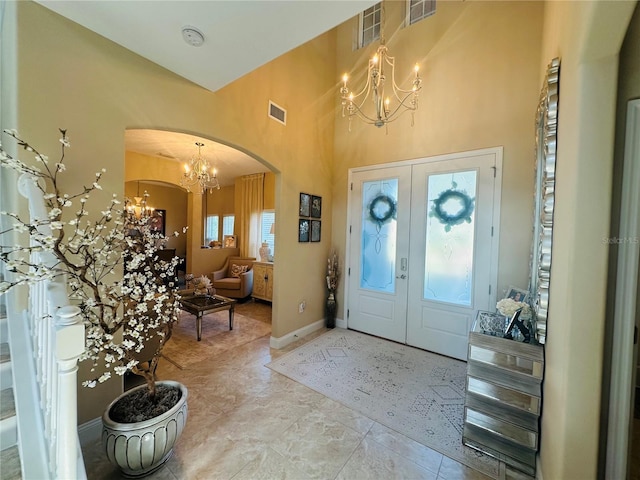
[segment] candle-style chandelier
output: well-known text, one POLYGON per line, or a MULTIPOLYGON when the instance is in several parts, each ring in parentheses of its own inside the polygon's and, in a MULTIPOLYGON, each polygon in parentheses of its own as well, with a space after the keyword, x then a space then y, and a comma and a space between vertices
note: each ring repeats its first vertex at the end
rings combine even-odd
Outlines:
POLYGON ((143 196, 140 195, 140 183, 138 180, 137 185, 137 195, 133 197, 134 203, 127 201, 126 206, 127 210, 132 217, 139 219, 145 217, 149 217, 153 214, 154 208, 149 206, 147 200, 149 195, 145 189, 143 196))
POLYGON ((215 189, 220 189, 216 169, 209 165, 209 163, 201 154, 201 148, 205 145, 199 141, 195 143, 198 149, 197 154, 193 156, 189 163, 184 163, 184 171, 179 184, 189 192, 195 187, 195 193, 203 194, 208 190, 210 194, 215 189))
POLYGON ((354 116, 367 123, 380 127, 385 126, 394 121, 404 112, 411 111, 412 117, 412 127, 414 113, 418 106, 418 93, 421 89, 421 79, 419 75, 419 67, 417 63, 414 67, 414 77, 411 89, 400 89, 395 80, 395 60, 389 53, 385 43, 384 33, 385 9, 382 1, 381 12, 380 44, 375 54, 368 62, 367 77, 366 83, 359 93, 352 92, 347 85, 349 77, 345 72, 342 78, 343 85, 340 89, 343 117, 349 115, 349 131, 351 131, 351 121, 354 116), (391 93, 394 98, 393 103, 390 96, 385 96, 385 86, 387 79, 388 68, 390 68, 390 81, 391 93), (373 109, 367 108, 364 104, 370 99, 373 104, 373 109))

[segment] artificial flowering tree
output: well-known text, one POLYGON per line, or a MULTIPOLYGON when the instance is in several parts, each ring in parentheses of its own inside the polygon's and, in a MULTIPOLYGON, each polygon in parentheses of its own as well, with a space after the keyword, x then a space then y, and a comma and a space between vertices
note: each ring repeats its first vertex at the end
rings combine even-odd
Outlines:
POLYGON ((0 144, 0 165, 27 176, 42 194, 47 213, 45 218, 28 219, 16 213, 1 211, 0 215, 8 217, 10 228, 0 232, 0 260, 5 263, 9 276, 0 283, 0 295, 18 286, 48 280, 62 276, 66 279, 69 297, 80 308, 86 331, 86 349, 81 359, 92 362, 94 376, 82 384, 90 388, 110 378, 113 373, 121 375, 128 371, 144 377, 149 395, 154 398, 156 394, 155 370, 164 346, 171 336, 172 328, 178 318, 179 304, 173 279, 178 260, 160 261, 156 250, 167 239, 150 225, 146 203, 147 193, 140 206, 134 206, 126 199, 122 203, 114 193, 107 206, 90 215, 91 195, 102 189, 100 182, 105 170, 98 171, 94 178, 75 192, 63 192, 60 179, 66 169, 65 154, 70 145, 65 129, 61 131, 61 153, 58 162, 52 162, 12 130, 4 130, 5 134, 15 141, 30 161, 24 161, 13 157, 0 144), (24 236, 18 245, 6 245, 2 238, 11 229, 24 236))

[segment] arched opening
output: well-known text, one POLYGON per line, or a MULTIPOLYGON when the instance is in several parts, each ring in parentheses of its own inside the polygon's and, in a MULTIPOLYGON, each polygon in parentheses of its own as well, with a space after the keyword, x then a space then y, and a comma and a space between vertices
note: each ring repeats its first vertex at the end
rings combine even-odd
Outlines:
MULTIPOLYGON (((273 221, 276 215, 276 171, 262 160, 236 146, 228 145, 219 140, 191 133, 151 129, 127 129, 125 133, 125 196, 131 199, 148 194, 148 205, 157 210, 162 210, 165 232, 169 238, 164 248, 175 249, 175 254, 183 258, 184 269, 179 272, 182 283, 186 274, 207 275, 222 267, 228 257, 239 255, 247 249, 242 249, 242 242, 247 241, 239 232, 239 223, 242 219, 238 203, 243 202, 235 187, 240 178, 260 174, 264 174, 262 208, 258 221, 251 223, 264 230, 263 214, 273 221), (185 166, 199 153, 216 171, 216 177, 219 187, 202 193, 199 187, 184 181, 185 166), (234 247, 225 244, 224 239, 229 233, 229 222, 237 243, 234 247), (184 234, 183 227, 188 227, 184 234), (201 144, 200 150, 196 144, 201 144)), ((258 238, 269 234, 274 241, 275 237, 269 223, 266 232, 257 233, 258 238)), ((248 256, 256 257, 260 261, 258 245, 249 250, 248 256)))

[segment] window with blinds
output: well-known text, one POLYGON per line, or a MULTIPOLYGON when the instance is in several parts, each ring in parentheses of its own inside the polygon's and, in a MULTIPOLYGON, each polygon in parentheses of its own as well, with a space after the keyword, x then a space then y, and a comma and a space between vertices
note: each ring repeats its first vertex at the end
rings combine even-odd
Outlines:
POLYGON ((275 222, 275 211, 270 211, 266 210, 262 212, 261 219, 261 235, 263 242, 268 243, 271 250, 271 255, 274 256, 275 254, 275 236, 274 232, 275 222))
POLYGON ((210 242, 215 241, 219 241, 219 215, 207 215, 205 223, 205 245, 209 245, 210 242))
POLYGON ((233 215, 223 215, 223 224, 222 226, 223 230, 222 234, 224 239, 224 235, 233 235, 234 233, 234 228, 235 216, 233 215))

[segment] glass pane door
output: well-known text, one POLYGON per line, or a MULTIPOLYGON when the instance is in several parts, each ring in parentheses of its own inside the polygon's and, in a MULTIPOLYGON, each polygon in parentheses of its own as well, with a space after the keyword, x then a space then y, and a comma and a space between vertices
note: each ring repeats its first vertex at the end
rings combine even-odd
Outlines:
POLYGON ((398 178, 380 180, 364 182, 362 193, 362 218, 360 282, 360 288, 388 293, 395 293, 396 286, 395 281, 397 234, 397 219, 396 212, 398 192, 398 178))
POLYGON ((458 305, 470 306, 472 301, 475 216, 475 204, 477 176, 476 170, 436 174, 427 176, 427 206, 428 216, 426 228, 424 282, 423 299, 450 303, 458 305))

